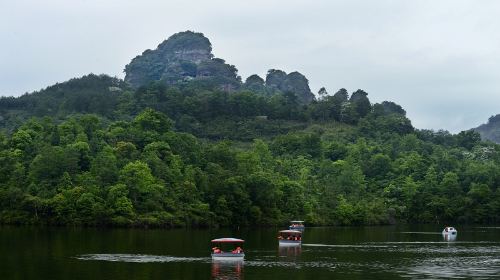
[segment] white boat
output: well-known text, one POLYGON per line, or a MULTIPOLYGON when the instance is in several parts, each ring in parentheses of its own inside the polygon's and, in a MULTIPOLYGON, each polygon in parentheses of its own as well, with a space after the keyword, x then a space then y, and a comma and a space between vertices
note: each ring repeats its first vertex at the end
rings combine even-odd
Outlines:
POLYGON ((303 221, 297 220, 295 221, 290 221, 290 224, 289 229, 291 230, 295 230, 304 231, 305 227, 303 223, 305 222, 303 221))
POLYGON ((443 235, 457 235, 458 232, 457 231, 454 227, 445 227, 445 228, 442 232, 443 235))
POLYGON ((222 261, 243 261, 245 256, 243 249, 241 247, 245 240, 234 238, 219 238, 211 240, 211 243, 215 246, 212 247, 212 251, 211 255, 213 260, 222 261), (230 248, 229 250, 226 248, 230 248))
POLYGON ((442 237, 443 235, 443 240, 447 242, 451 242, 456 241, 457 237, 457 234, 443 234, 442 237))
POLYGON ((283 230, 279 232, 278 238, 279 242, 279 246, 300 246, 302 241, 302 232, 297 230, 283 230))

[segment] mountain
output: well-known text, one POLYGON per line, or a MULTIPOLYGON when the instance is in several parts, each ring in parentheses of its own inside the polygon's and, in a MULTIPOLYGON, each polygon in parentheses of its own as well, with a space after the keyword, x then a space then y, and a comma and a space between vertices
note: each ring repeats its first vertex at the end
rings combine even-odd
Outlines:
POLYGON ((153 50, 146 50, 140 55, 134 58, 125 68, 125 81, 135 88, 153 81, 163 81, 168 84, 173 84, 194 79, 214 82, 227 89, 231 90, 238 87, 241 83, 241 79, 237 74, 237 69, 232 65, 226 64, 224 60, 219 58, 215 58, 212 52, 212 47, 210 41, 203 34, 189 31, 174 34, 166 40, 159 44, 157 48, 153 50))
MULTIPOLYGON (((207 85, 215 86, 226 91, 233 91, 242 87, 250 87, 257 75, 250 76, 246 83, 242 84, 241 79, 235 66, 227 64, 224 59, 213 57, 211 41, 202 34, 190 31, 185 31, 173 35, 163 42, 154 50, 147 50, 133 59, 125 68, 125 81, 135 88, 142 86, 155 81, 160 81, 169 85, 173 85, 191 81, 197 81, 207 85)), ((270 93, 279 92, 292 92, 297 95, 298 102, 302 104, 308 104, 315 98, 309 87, 307 78, 298 72, 293 72, 287 75, 284 71, 271 69, 268 73, 264 84, 261 90, 270 93)))
POLYGON ((476 131, 480 134, 482 139, 485 140, 489 140, 496 143, 500 143, 500 114, 499 114, 489 118, 487 123, 481 125, 473 129, 476 131))
MULTIPOLYGON (((500 223, 500 145, 490 142, 482 142, 478 133, 471 130, 452 135, 447 131, 415 130, 402 107, 390 101, 372 104, 368 92, 361 89, 350 92, 343 88, 331 95, 323 88, 319 99, 313 98, 306 78, 298 72, 287 73, 276 69, 269 70, 265 79, 254 74, 241 83, 234 69, 212 55, 209 41, 201 33, 183 32, 174 35, 153 51, 147 51, 129 63, 126 81, 107 76, 91 74, 69 80, 23 96, 0 98, 0 224, 29 224, 162 227, 185 226, 279 226, 292 219, 305 219, 310 225, 363 225, 405 223, 500 223)), ((489 123, 498 122, 495 116, 489 123)))

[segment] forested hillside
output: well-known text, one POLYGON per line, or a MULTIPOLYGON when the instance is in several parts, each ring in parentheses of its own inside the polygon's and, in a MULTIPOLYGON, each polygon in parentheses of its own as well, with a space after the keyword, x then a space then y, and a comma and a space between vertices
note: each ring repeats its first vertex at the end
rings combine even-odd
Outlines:
POLYGON ((147 51, 126 66, 134 72, 128 79, 141 84, 133 84, 103 75, 90 75, 59 84, 16 98, 0 98, 0 222, 18 224, 105 225, 136 226, 237 226, 282 224, 291 219, 303 219, 313 225, 358 225, 406 222, 442 223, 447 222, 500 223, 500 145, 480 141, 479 133, 466 131, 453 135, 445 131, 415 130, 402 107, 389 101, 373 105, 363 89, 351 93, 343 88, 332 94, 321 88, 317 99, 307 99, 308 81, 302 74, 271 69, 265 79, 252 75, 243 83, 236 79, 227 87, 227 79, 218 79, 218 74, 197 75, 201 64, 190 64, 191 74, 174 71, 194 55, 209 65, 227 67, 212 61, 211 46, 194 32, 198 40, 188 46, 202 47, 209 52, 179 52, 179 43, 161 43, 160 52, 147 51), (152 68, 146 62, 167 57, 157 78, 151 78, 152 68), (173 57, 166 49, 175 50, 178 55, 173 57))

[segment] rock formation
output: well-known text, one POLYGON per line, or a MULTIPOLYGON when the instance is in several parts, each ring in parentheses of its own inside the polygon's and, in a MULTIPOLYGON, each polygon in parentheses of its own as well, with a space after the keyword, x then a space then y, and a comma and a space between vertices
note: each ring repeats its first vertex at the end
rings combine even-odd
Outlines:
POLYGON ((210 41, 203 34, 189 31, 174 34, 162 43, 154 50, 146 50, 140 55, 134 58, 125 68, 125 81, 135 88, 153 81, 161 81, 170 84, 196 79, 203 80, 208 80, 218 84, 225 88, 231 88, 238 87, 241 82, 235 67, 227 64, 222 59, 214 58, 210 41))
POLYGON ((190 31, 185 31, 173 35, 163 42, 154 50, 147 50, 133 59, 125 68, 125 81, 133 87, 136 88, 154 81, 159 81, 169 84, 176 84, 191 81, 196 81, 228 91, 241 88, 264 94, 271 94, 279 92, 285 93, 292 92, 297 96, 297 101, 302 104, 308 104, 314 99, 314 95, 310 90, 307 78, 299 72, 286 73, 280 70, 270 69, 265 80, 256 75, 251 75, 243 85, 241 79, 237 74, 238 71, 235 66, 227 64, 223 59, 213 57, 211 42, 203 34, 190 31))
POLYGON ((307 104, 314 100, 314 95, 309 88, 309 84, 308 80, 305 76, 298 72, 292 72, 288 74, 281 70, 271 69, 268 73, 266 77, 266 86, 271 89, 276 90, 283 92, 292 92, 297 95, 297 100, 302 104, 307 104))

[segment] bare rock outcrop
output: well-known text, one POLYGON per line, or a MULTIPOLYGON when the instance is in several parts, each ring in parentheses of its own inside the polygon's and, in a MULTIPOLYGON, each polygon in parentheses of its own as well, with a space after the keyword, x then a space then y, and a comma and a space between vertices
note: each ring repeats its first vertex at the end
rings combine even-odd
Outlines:
POLYGON ((198 79, 211 82, 219 85, 223 88, 236 88, 241 84, 241 80, 237 73, 237 69, 233 66, 225 63, 224 59, 214 58, 210 41, 203 34, 190 31, 185 31, 173 35, 163 42, 154 50, 146 50, 140 55, 134 58, 125 68, 125 81, 135 88, 149 83, 153 81, 162 81, 168 84, 173 84, 189 80, 198 79))

